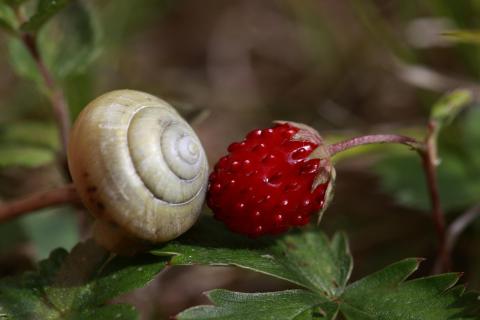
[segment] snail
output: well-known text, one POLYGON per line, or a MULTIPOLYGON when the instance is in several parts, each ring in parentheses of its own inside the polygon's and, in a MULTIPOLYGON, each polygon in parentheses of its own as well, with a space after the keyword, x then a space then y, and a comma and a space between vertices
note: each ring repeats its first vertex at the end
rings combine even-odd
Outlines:
POLYGON ((208 172, 208 162, 200 141, 192 129, 173 107, 159 98, 143 92, 131 90, 117 90, 102 95, 88 104, 74 123, 68 148, 68 163, 72 179, 83 203, 96 219, 94 223, 94 237, 100 245, 114 252, 129 254, 138 251, 138 247, 148 243, 164 242, 176 238, 187 230, 196 222, 203 205, 207 186, 208 172))

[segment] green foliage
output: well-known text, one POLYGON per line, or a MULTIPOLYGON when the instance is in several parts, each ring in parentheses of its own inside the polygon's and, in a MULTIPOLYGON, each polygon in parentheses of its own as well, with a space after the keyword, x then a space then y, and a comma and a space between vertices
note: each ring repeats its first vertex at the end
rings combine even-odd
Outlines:
POLYGON ((54 160, 56 151, 59 147, 57 128, 52 124, 48 124, 40 122, 19 122, 6 125, 0 127, 0 167, 14 166, 35 167, 50 163, 54 160))
MULTIPOLYGON (((71 75, 83 72, 98 55, 100 43, 100 30, 96 18, 91 9, 82 2, 75 1, 66 7, 56 19, 39 33, 37 39, 39 50, 45 63, 50 71, 58 78, 63 79, 71 75)), ((25 46, 19 39, 11 38, 9 44, 10 60, 16 72, 23 77, 27 78, 41 84, 41 78, 35 62, 25 46)))
POLYGON ((351 271, 352 263, 348 250, 345 236, 341 234, 336 235, 330 244, 325 235, 312 231, 285 236, 279 241, 252 241, 241 236, 231 235, 213 221, 207 220, 202 222, 204 230, 215 228, 212 232, 218 236, 205 238, 205 232, 190 233, 188 237, 183 237, 181 242, 174 241, 159 249, 152 250, 155 255, 174 255, 171 261, 172 264, 185 265, 197 264, 220 265, 230 264, 286 280, 311 290, 333 297, 337 296, 343 291, 351 271), (229 246, 224 246, 225 239, 230 239, 229 246))
POLYGON ((51 251, 60 245, 67 249, 71 249, 79 240, 78 221, 78 217, 72 209, 66 208, 57 208, 53 209, 45 209, 33 214, 22 217, 20 221, 23 230, 31 242, 36 254, 36 259, 43 259, 47 257, 51 251))
POLYGON ((8 278, 0 282, 0 314, 7 318, 18 319, 137 319, 136 311, 131 306, 123 305, 105 305, 108 301, 119 295, 145 285, 149 281, 166 265, 162 259, 152 259, 152 257, 138 257, 134 259, 115 258, 110 259, 108 254, 90 241, 76 246, 69 255, 63 248, 53 251, 48 259, 40 263, 37 271, 28 273, 16 278, 8 278))
POLYGON ((470 91, 466 90, 456 90, 447 95, 443 97, 432 107, 431 114, 430 118, 438 123, 440 127, 451 124, 451 123, 455 118, 472 100, 472 95, 470 91))
POLYGON ((100 29, 94 13, 84 2, 74 1, 64 9, 55 21, 41 33, 39 40, 43 55, 50 70, 58 77, 63 79, 68 76, 74 74, 82 73, 99 54, 100 34, 100 29))
POLYGON ((54 160, 54 156, 51 151, 40 148, 28 146, 0 145, 0 167, 16 166, 31 167, 37 167, 45 164, 50 163, 54 160))
POLYGON ((0 224, 0 254, 7 252, 12 249, 13 246, 27 239, 26 234, 25 234, 20 222, 16 220, 6 223, 0 224))
MULTIPOLYGON (((36 38, 39 51, 46 66, 57 80, 61 80, 63 86, 68 87, 75 85, 75 91, 67 90, 70 96, 79 97, 79 88, 85 88, 85 77, 81 77, 99 53, 100 41, 100 30, 98 22, 93 10, 82 1, 74 1, 66 5, 68 1, 56 1, 58 5, 62 4, 63 11, 44 28, 39 31, 36 38)), ((35 143, 19 143, 10 139, 0 137, 0 166, 19 165, 33 167, 51 162, 56 154, 35 143)), ((11 63, 16 73, 23 77, 34 81, 40 88, 44 89, 44 82, 39 72, 37 64, 21 39, 13 36, 8 43, 9 54, 11 63)), ((30 137, 35 137, 39 138, 45 135, 38 132, 37 128, 31 126, 26 132, 31 129, 30 137)), ((44 6, 48 7, 53 1, 40 1, 39 6, 39 13, 44 6)), ((56 133, 53 143, 49 142, 50 145, 55 144, 54 148, 58 148, 58 137, 56 133)), ((0 135, 4 134, 4 130, 10 130, 10 128, 0 128, 0 135)), ((0 5, 0 22, 2 10, 0 5)), ((50 139, 50 133, 46 135, 50 139)), ((4 6, 11 11, 10 7, 4 6)))
MULTIPOLYGON (((388 156, 381 160, 375 167, 375 171, 379 174, 380 178, 381 188, 387 192, 393 195, 398 203, 405 206, 426 211, 430 211, 430 202, 428 193, 426 187, 424 173, 419 159, 414 154, 396 153, 388 156)), ((439 186, 442 207, 447 212, 464 209, 477 201, 480 190, 478 183, 480 176, 479 165, 472 163, 465 163, 461 156, 444 148, 440 148, 440 155, 441 163, 438 168, 439 186)))
MULTIPOLYGON (((480 132, 478 124, 480 120, 480 108, 476 105, 468 109, 462 118, 449 127, 445 127, 439 136, 439 143, 438 152, 441 164, 437 167, 438 174, 441 204, 446 212, 465 209, 478 201, 480 173, 480 132)), ((375 166, 375 171, 381 176, 381 188, 389 193, 393 194, 398 203, 410 207, 427 211, 430 207, 429 197, 427 192, 424 173, 419 158, 409 152, 403 152, 390 153, 375 166)), ((466 91, 455 91, 453 94, 442 99, 432 108, 432 119, 438 122, 441 127, 450 123, 470 99, 470 94, 466 91)))
POLYGON ((0 128, 0 141, 7 143, 22 145, 31 145, 45 148, 46 149, 54 150, 58 149, 59 145, 57 137, 58 134, 56 126, 52 123, 37 122, 31 121, 24 121, 2 126, 0 128))
POLYGON ((198 306, 180 313, 179 319, 278 319, 335 319, 340 312, 346 319, 389 319, 455 320, 480 319, 478 295, 474 293, 464 293, 464 286, 455 286, 460 274, 446 274, 405 281, 418 267, 420 259, 405 259, 347 286, 352 267, 352 261, 345 235, 337 234, 330 242, 321 231, 312 229, 305 232, 292 232, 284 236, 258 241, 230 234, 221 224, 207 217, 189 232, 178 239, 152 250, 153 255, 139 256, 132 258, 112 258, 91 241, 77 245, 70 254, 61 249, 53 251, 49 258, 41 262, 37 271, 0 281, 0 314, 17 319, 29 319, 34 315, 40 318, 57 319, 87 319, 91 318, 114 319, 135 319, 136 313, 131 307, 123 305, 106 305, 112 298, 144 285, 168 264, 173 265, 232 265, 282 279, 302 288, 277 292, 257 293, 240 293, 223 290, 213 290, 208 295, 215 306, 198 306))
POLYGON ((420 259, 407 259, 392 265, 372 275, 346 286, 352 267, 352 262, 345 236, 337 234, 329 242, 325 235, 317 229, 300 233, 294 232, 280 238, 256 242, 257 249, 254 248, 254 241, 230 235, 219 227, 217 222, 207 220, 183 237, 151 252, 157 255, 174 255, 170 262, 174 265, 233 265, 279 278, 300 286, 305 289, 261 294, 248 294, 216 290, 208 294, 215 306, 198 306, 183 312, 179 315, 179 319, 238 319, 247 317, 251 319, 335 319, 339 311, 348 319, 436 319, 480 319, 478 311, 479 302, 471 298, 477 294, 463 294, 464 287, 453 287, 458 280, 459 274, 447 274, 405 281, 418 267, 420 259))
MULTIPOLYGON (((206 234, 200 234, 192 233, 190 237, 184 237, 181 242, 173 241, 160 249, 152 250, 155 255, 174 255, 171 261, 172 264, 185 265, 197 264, 220 265, 230 264, 286 280, 308 289, 334 297, 342 292, 350 274, 352 266, 352 262, 344 235, 340 234, 336 235, 330 244, 325 235, 313 231, 284 236, 281 241, 265 242, 258 249, 258 242, 250 241, 242 237, 230 236, 226 231, 222 236, 218 236, 222 229, 215 225, 218 229, 214 231, 217 236, 204 239, 206 234), (232 247, 225 247, 224 242, 228 238, 233 239, 232 247)), ((208 221, 209 224, 217 224, 212 221, 208 221)), ((212 226, 205 226, 206 230, 212 226)))
POLYGON ((0 2, 0 28, 10 33, 14 33, 16 28, 16 24, 15 15, 11 7, 9 7, 6 3, 2 2, 0 2))
POLYGON ((451 31, 444 33, 444 35, 453 41, 464 43, 476 44, 480 44, 480 31, 476 30, 454 30, 456 31, 451 31))
POLYGON ((387 319, 391 320, 416 319, 428 320, 455 319, 478 319, 478 313, 465 313, 470 306, 476 304, 478 309, 478 302, 472 302, 470 294, 463 295, 464 290, 462 286, 454 287, 461 275, 455 273, 445 274, 405 281, 418 267, 420 259, 406 259, 391 265, 348 286, 342 298, 343 303, 340 304, 340 309, 347 319, 387 319))
POLYGON ((64 8, 71 0, 40 0, 37 7, 37 10, 33 16, 26 22, 21 26, 21 30, 27 32, 37 32, 46 23, 54 16, 64 8))
POLYGON ((22 77, 35 81, 39 86, 41 83, 41 78, 34 60, 19 38, 11 38, 8 42, 8 49, 9 53, 10 63, 17 74, 22 77))
POLYGON ((17 7, 24 3, 28 1, 29 0, 4 0, 5 3, 12 7, 17 7))
POLYGON ((200 306, 189 309, 179 314, 178 319, 182 320, 205 319, 224 319, 235 320, 254 319, 275 320, 304 319, 311 319, 314 314, 321 316, 326 315, 322 309, 314 310, 321 305, 318 296, 304 290, 287 290, 279 292, 265 293, 241 293, 224 290, 212 290, 207 295, 216 306, 200 306))
MULTIPOLYGON (((235 266, 287 281, 298 289, 275 292, 244 293, 221 290, 209 291, 208 296, 214 305, 194 307, 179 314, 178 319, 333 319, 337 318, 378 320, 415 319, 480 319, 478 295, 456 285, 460 274, 445 274, 406 281, 419 266, 420 259, 407 259, 393 264, 375 273, 349 284, 353 263, 345 235, 338 233, 330 239, 317 229, 308 229, 303 232, 295 231, 281 237, 253 240, 231 234, 211 219, 206 219, 181 238, 153 249, 152 255, 126 259, 110 256, 91 242, 78 245, 70 254, 61 249, 53 251, 48 259, 40 263, 38 270, 17 277, 0 280, 0 318, 27 319, 136 319, 138 315, 132 306, 124 305, 109 305, 109 301, 121 294, 144 285, 168 264, 187 265, 235 266)), ((40 52, 48 68, 63 87, 77 95, 76 99, 85 101, 92 76, 86 76, 85 71, 98 54, 101 36, 95 16, 85 1, 53 0, 39 0, 36 10, 27 22, 19 26, 12 8, 22 5, 26 0, 5 0, 0 2, 0 27, 10 33, 27 32, 36 36, 40 52)), ((463 208, 478 200, 480 173, 480 112, 479 108, 471 110, 457 129, 462 136, 455 141, 442 141, 440 148, 442 163, 439 174, 442 204, 448 211, 463 208)), ((34 167, 52 162, 58 149, 58 134, 52 126, 35 123, 17 123, 0 128, 0 167, 16 165, 34 167)), ((10 228, 0 227, 0 250, 10 246, 8 242, 23 241, 25 236, 33 239, 39 255, 43 256, 57 243, 69 245, 77 241, 74 214, 46 212, 19 220, 10 228)), ((406 205, 427 210, 430 206, 419 161, 414 155, 400 152, 402 147, 392 147, 393 153, 378 166, 384 188, 406 205)), ((400 41, 384 16, 372 1, 352 1, 360 18, 376 39, 405 60, 418 61, 420 55, 400 41)), ((18 74, 42 84, 36 63, 19 38, 12 38, 9 44, 11 61, 18 74)), ((456 91, 434 106, 431 117, 443 126, 450 124, 471 98, 467 91, 456 91)), ((321 30, 332 47, 334 37, 328 34, 329 26, 318 19, 311 5, 295 7, 295 14, 303 20, 310 43, 321 30)), ((120 43, 124 36, 128 19, 143 19, 143 15, 132 16, 130 3, 124 1, 122 18, 118 18, 118 2, 112 2, 112 16, 116 21, 108 26, 118 31, 113 38, 109 32, 109 39, 120 43)), ((445 0, 435 0, 461 28, 473 11, 470 5, 445 0)), ((465 30, 447 34, 457 42, 478 43, 478 32, 465 30)), ((385 146, 356 149, 343 155, 352 156, 365 151, 385 150, 385 146)), ((144 5, 136 7, 144 13, 158 16, 158 11, 144 5)), ((464 52, 474 62, 478 62, 477 50, 464 52)), ((332 54, 320 45, 316 45, 314 51, 332 54)), ((161 1, 167 6, 175 1, 161 1)), ((158 8, 158 4, 151 2, 152 8, 158 8)))

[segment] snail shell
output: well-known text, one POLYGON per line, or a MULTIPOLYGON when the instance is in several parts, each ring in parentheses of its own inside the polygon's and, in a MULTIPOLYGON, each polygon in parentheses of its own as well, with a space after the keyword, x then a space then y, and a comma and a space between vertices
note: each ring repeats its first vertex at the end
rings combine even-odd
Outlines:
POLYGON ((94 100, 82 111, 74 125, 68 149, 68 162, 72 178, 79 194, 85 205, 97 218, 95 230, 97 240, 110 249, 114 249, 112 234, 118 234, 151 242, 164 242, 177 237, 191 227, 199 216, 205 197, 208 175, 208 162, 200 141, 190 126, 168 103, 150 94, 131 90, 119 90, 107 93, 94 100))

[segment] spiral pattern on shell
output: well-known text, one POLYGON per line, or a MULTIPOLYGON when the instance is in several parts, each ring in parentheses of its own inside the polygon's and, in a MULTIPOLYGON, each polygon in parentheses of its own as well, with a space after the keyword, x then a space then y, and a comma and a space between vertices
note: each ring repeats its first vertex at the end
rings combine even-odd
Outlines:
POLYGON ((208 175, 208 162, 200 141, 188 123, 166 102, 152 95, 132 90, 120 90, 107 93, 94 100, 82 111, 74 125, 68 151, 68 161, 71 174, 81 198, 86 206, 97 218, 114 226, 118 226, 129 235, 153 242, 162 242, 175 238, 190 228, 197 219, 204 201, 208 175))

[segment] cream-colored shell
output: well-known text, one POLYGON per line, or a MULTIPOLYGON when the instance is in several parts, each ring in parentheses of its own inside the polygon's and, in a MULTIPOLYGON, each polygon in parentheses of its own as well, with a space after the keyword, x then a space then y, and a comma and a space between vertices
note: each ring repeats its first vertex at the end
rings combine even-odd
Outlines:
POLYGON ((206 155, 198 138, 192 129, 168 103, 150 94, 131 90, 120 90, 107 93, 94 100, 82 111, 74 125, 68 149, 68 162, 72 177, 81 198, 88 209, 101 221, 120 228, 129 235, 153 242, 163 242, 177 237, 191 227, 199 216, 205 197, 208 175, 208 165, 206 155))

